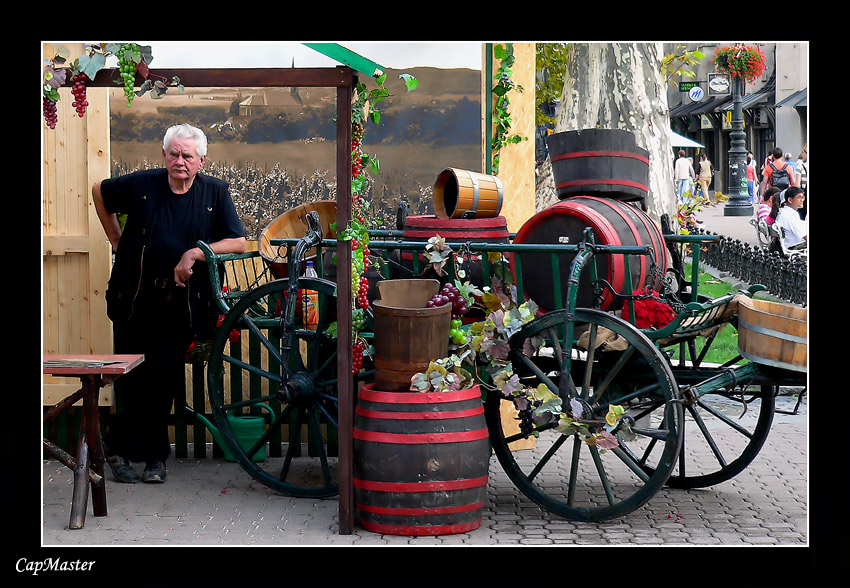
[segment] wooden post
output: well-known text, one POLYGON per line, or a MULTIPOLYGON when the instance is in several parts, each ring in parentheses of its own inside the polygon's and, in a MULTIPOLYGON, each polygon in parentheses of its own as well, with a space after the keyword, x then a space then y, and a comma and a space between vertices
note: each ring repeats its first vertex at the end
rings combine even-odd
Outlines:
MULTIPOLYGON (((338 359, 337 363, 338 375, 339 491, 339 520, 340 534, 347 535, 353 532, 354 503, 353 482, 353 421, 354 413, 352 367, 352 323, 351 304, 352 298, 351 267, 352 255, 350 242, 339 240, 337 244, 337 275, 338 359)), ((347 227, 351 219, 351 148, 337 149, 337 226, 339 235, 347 227)), ((337 89, 337 145, 351 146, 351 124, 353 87, 342 86, 337 89)))

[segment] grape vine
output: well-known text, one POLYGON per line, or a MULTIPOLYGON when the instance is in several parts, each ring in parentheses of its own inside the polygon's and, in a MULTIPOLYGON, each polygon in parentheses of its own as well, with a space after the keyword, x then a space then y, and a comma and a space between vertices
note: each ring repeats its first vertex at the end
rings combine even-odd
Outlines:
MULTIPOLYGON (((353 333, 352 356, 352 374, 360 372, 364 353, 368 353, 368 348, 363 338, 359 334, 365 325, 365 312, 370 306, 368 298, 369 285, 368 278, 364 275, 371 263, 369 244, 369 227, 378 224, 369 218, 369 202, 365 195, 369 182, 369 171, 375 174, 380 173, 380 161, 374 156, 370 156, 363 151, 364 124, 369 121, 379 125, 381 114, 377 107, 377 103, 382 102, 391 95, 385 87, 386 73, 374 78, 378 87, 368 91, 366 84, 361 82, 354 87, 355 98, 352 104, 351 135, 352 218, 348 227, 340 233, 340 240, 349 240, 351 245, 352 327, 353 333)), ((408 74, 402 74, 398 77, 404 81, 408 92, 414 90, 418 83, 415 77, 408 74)))
POLYGON ((99 71, 106 68, 107 57, 113 56, 117 57, 120 80, 114 80, 123 87, 128 108, 135 98, 151 92, 151 98, 160 98, 166 93, 168 85, 177 87, 180 94, 185 91, 178 77, 173 77, 169 84, 165 84, 166 78, 150 72, 149 65, 153 58, 150 47, 131 43, 83 44, 83 55, 68 64, 70 52, 66 47, 57 46, 54 57, 46 60, 43 69, 42 89, 43 97, 43 116, 48 127, 54 130, 58 120, 57 103, 60 99, 59 89, 66 85, 67 80, 71 82, 71 90, 74 100, 72 104, 78 116, 83 117, 87 111, 88 103, 86 97, 88 87, 99 71), (139 75, 143 80, 138 90, 134 90, 136 80, 139 75))

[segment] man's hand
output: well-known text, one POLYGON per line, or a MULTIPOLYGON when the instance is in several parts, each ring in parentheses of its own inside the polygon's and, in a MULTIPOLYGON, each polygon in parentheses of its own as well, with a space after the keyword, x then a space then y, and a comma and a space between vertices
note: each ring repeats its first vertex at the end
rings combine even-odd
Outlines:
POLYGON ((177 286, 181 287, 185 287, 193 272, 192 268, 196 260, 204 260, 205 257, 202 251, 197 247, 188 250, 184 253, 174 270, 174 280, 177 286))
MULTIPOLYGON (((206 257, 200 248, 196 247, 188 250, 184 253, 174 271, 174 280, 178 287, 185 287, 192 274, 192 267, 196 261, 206 261, 206 257)), ((215 254, 236 253, 243 253, 246 248, 246 240, 243 236, 238 238, 226 238, 211 244, 210 247, 215 254)))

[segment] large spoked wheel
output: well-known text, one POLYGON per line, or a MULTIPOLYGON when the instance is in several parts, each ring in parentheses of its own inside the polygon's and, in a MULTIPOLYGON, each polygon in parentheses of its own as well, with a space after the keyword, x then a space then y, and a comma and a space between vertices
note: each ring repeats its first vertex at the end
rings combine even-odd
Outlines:
POLYGON ((591 433, 601 433, 610 404, 620 405, 626 410, 613 432, 618 439, 619 446, 605 451, 583 439, 583 433, 562 434, 556 430, 557 421, 539 425, 520 411, 518 421, 501 416, 502 405, 513 405, 497 393, 488 392, 486 414, 494 450, 507 475, 523 494, 549 512, 571 520, 600 521, 623 516, 643 506, 665 483, 671 472, 680 448, 683 411, 677 386, 666 360, 648 339, 628 323, 610 314, 592 309, 576 309, 575 321, 576 334, 570 342, 563 339, 564 311, 553 311, 529 323, 510 339, 511 359, 515 372, 525 384, 535 386, 542 382, 555 394, 561 393, 564 411, 569 410, 572 398, 582 406, 583 418, 594 423, 587 426, 591 433), (546 344, 530 357, 522 353, 524 343, 543 336, 546 344), (584 329, 591 343, 584 350, 578 332, 584 329), (521 449, 536 435, 534 448, 521 449), (560 374, 569 362, 569 369, 563 382, 560 374), (597 348, 597 343, 605 339, 612 341, 597 348))
POLYGON ((208 385, 212 416, 228 449, 246 472, 266 486, 289 496, 321 498, 338 494, 337 450, 336 443, 338 430, 337 367, 337 341, 327 333, 327 328, 336 318, 335 283, 323 279, 300 277, 297 284, 299 290, 315 290, 318 297, 318 323, 315 329, 306 329, 301 312, 294 312, 294 321, 283 321, 287 304, 289 279, 280 279, 250 290, 234 305, 221 324, 210 355, 208 370, 208 385), (264 404, 272 409, 262 436, 246 448, 239 440, 226 414, 268 414, 259 404, 264 404), (234 330, 240 333, 238 343, 230 343, 234 330), (261 459, 263 447, 267 458, 261 459))
POLYGON ((686 388, 683 392, 685 407, 685 428, 683 446, 673 472, 668 481, 668 486, 685 489, 712 486, 728 480, 742 472, 757 456, 767 438, 774 417, 777 386, 761 385, 757 390, 744 386, 730 390, 722 389, 699 396, 691 395, 686 388))

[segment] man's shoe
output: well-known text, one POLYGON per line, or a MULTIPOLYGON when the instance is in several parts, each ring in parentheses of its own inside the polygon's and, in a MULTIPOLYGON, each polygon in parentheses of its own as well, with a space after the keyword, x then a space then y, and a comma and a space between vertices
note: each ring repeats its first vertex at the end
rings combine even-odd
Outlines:
POLYGON ((161 461, 154 461, 152 462, 148 462, 142 475, 142 481, 146 483, 163 483, 167 475, 165 463, 161 461))
POLYGON ((113 474, 115 481, 123 483, 136 483, 140 481, 141 477, 133 468, 130 463, 126 458, 117 455, 107 456, 107 462, 113 474))

